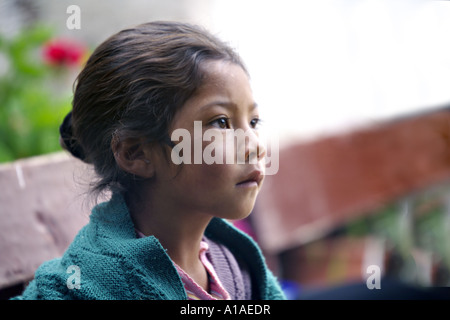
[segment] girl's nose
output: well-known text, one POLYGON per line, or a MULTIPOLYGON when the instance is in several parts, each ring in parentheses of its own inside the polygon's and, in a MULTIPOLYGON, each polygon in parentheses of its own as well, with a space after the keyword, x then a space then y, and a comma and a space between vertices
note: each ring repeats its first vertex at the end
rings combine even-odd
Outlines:
POLYGON ((245 149, 246 147, 245 158, 245 163, 255 164, 261 160, 266 156, 266 148, 264 144, 262 142, 259 136, 255 131, 251 130, 250 129, 248 136, 249 137, 248 146, 246 142, 246 144, 245 149))

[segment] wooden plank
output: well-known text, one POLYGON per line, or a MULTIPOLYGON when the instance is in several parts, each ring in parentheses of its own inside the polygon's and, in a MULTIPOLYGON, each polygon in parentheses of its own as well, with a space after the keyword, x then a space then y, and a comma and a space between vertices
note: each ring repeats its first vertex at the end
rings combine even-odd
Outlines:
POLYGON ((319 238, 341 224, 398 198, 432 185, 450 180, 450 112, 444 109, 429 113, 375 125, 339 135, 321 138, 307 143, 291 145, 280 150, 280 168, 276 175, 266 176, 264 185, 258 198, 255 212, 252 217, 261 246, 269 253, 276 253, 319 238))
POLYGON ((65 250, 81 227, 87 223, 89 213, 88 206, 84 201, 82 184, 76 183, 77 179, 81 182, 90 175, 88 167, 77 160, 63 153, 54 154, 26 159, 6 164, 0 165, 0 225, 0 289, 31 279, 37 267, 44 261, 60 256, 65 250))

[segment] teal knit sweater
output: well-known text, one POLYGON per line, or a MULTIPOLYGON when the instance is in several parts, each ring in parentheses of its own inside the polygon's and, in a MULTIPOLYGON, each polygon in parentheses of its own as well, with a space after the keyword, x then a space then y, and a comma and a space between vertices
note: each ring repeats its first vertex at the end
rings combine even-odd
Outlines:
MULTIPOLYGON (((123 197, 115 193, 110 201, 97 205, 93 210, 88 224, 82 228, 62 257, 45 262, 37 270, 33 279, 22 294, 12 299, 63 299, 138 300, 143 299, 160 300, 183 300, 187 298, 182 282, 173 263, 159 242, 155 237, 136 238, 135 230, 123 197), (73 272, 78 269, 78 274, 73 272)), ((227 248, 232 254, 240 257, 247 264, 252 280, 252 298, 261 300, 284 299, 284 295, 275 277, 267 267, 262 254, 256 243, 248 236, 226 221, 214 217, 205 231, 205 236, 227 248)))

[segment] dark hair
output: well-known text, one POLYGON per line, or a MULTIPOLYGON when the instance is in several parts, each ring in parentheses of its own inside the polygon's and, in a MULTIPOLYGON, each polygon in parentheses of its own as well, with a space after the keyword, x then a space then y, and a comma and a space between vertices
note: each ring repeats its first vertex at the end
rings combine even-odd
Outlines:
POLYGON ((131 175, 121 170, 116 163, 111 147, 112 139, 146 137, 149 142, 158 142, 162 145, 168 134, 168 128, 176 112, 194 93, 203 84, 204 72, 200 67, 203 62, 209 60, 225 60, 239 65, 246 71, 245 67, 239 56, 226 44, 202 28, 189 24, 174 22, 151 22, 118 32, 99 45, 90 57, 74 84, 73 110, 66 118, 60 128, 63 144, 73 155, 94 166, 98 179, 93 185, 92 191, 126 191, 134 179, 131 175))

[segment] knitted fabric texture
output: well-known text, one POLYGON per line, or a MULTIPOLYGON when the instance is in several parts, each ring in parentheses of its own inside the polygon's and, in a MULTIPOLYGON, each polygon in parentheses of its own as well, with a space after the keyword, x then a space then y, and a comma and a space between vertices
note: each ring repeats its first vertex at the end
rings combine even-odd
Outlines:
MULTIPOLYGON (((159 241, 154 237, 136 238, 135 230, 127 207, 121 194, 114 194, 110 200, 96 206, 92 211, 89 224, 82 228, 62 257, 45 262, 38 268, 33 279, 21 295, 12 299, 69 299, 98 300, 138 300, 142 299, 159 300, 186 300, 187 296, 180 277, 174 265, 159 241), (70 266, 76 266, 80 269, 78 289, 68 285, 72 275, 70 266)), ((257 244, 248 236, 223 219, 213 218, 205 231, 205 235, 209 241, 211 252, 209 257, 226 289, 232 292, 231 299, 259 299, 263 300, 286 299, 277 280, 267 267, 263 256, 257 244), (239 268, 235 262, 226 261, 235 258, 239 263, 239 268)))

